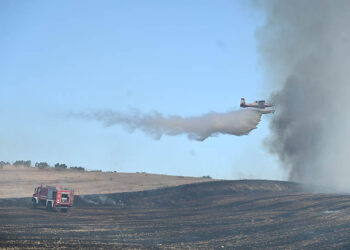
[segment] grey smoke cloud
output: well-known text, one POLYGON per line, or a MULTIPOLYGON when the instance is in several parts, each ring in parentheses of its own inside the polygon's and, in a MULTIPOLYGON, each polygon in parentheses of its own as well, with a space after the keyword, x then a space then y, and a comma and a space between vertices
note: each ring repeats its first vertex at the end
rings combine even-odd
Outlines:
POLYGON ((85 119, 101 121, 106 126, 110 126, 121 125, 131 132, 138 129, 152 136, 156 139, 160 139, 163 134, 172 136, 186 134, 190 140, 191 139, 202 141, 209 137, 216 136, 219 134, 226 134, 239 136, 249 134, 252 130, 256 128, 261 119, 261 113, 254 110, 239 110, 222 113, 214 112, 210 112, 201 116, 189 117, 183 117, 175 115, 166 117, 160 113, 156 112, 148 114, 144 114, 136 110, 130 113, 126 114, 117 111, 109 110, 105 110, 101 111, 80 113, 76 115, 73 115, 85 119))
POLYGON ((257 31, 258 47, 261 58, 261 62, 265 70, 266 85, 273 89, 278 90, 270 97, 279 109, 271 123, 271 135, 267 142, 272 153, 277 154, 282 164, 288 171, 290 180, 300 181, 336 187, 340 190, 350 191, 350 167, 349 163, 350 115, 349 111, 350 77, 349 73, 350 59, 350 1, 310 0, 272 0, 268 1, 255 1, 255 6, 263 10, 266 15, 266 24, 257 31))

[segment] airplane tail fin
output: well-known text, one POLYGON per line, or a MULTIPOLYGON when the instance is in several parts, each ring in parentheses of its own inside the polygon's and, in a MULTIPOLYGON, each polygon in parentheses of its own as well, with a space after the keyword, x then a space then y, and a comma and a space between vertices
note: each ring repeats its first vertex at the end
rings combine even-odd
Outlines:
POLYGON ((245 98, 241 98, 240 106, 243 107, 245 104, 245 98))

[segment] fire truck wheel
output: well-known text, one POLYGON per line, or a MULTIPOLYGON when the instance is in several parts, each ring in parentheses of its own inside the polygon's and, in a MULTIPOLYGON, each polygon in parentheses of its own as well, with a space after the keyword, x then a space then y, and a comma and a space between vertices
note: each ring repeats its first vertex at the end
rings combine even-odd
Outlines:
POLYGON ((64 213, 68 212, 68 208, 61 208, 61 210, 60 211, 64 213))
POLYGON ((52 203, 51 202, 47 202, 46 210, 47 209, 48 210, 52 210, 52 203))

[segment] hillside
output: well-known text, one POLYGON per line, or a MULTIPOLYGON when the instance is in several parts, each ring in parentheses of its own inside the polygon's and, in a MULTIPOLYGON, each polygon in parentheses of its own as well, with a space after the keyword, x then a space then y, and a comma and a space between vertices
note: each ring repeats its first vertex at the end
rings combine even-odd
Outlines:
POLYGON ((129 192, 147 190, 192 183, 212 181, 208 178, 198 178, 178 176, 159 175, 155 174, 141 173, 126 173, 108 172, 88 171, 64 170, 59 171, 52 169, 41 170, 34 167, 23 167, 5 166, 0 169, 0 198, 31 197, 35 187, 41 184, 57 186, 66 186, 74 189, 77 195, 84 194, 99 194, 112 193, 129 192))
POLYGON ((68 213, 49 212, 43 209, 30 209, 30 198, 10 199, 0 199, 0 248, 102 248, 107 249, 118 248, 177 249, 216 248, 261 249, 348 249, 350 245, 350 195, 338 194, 325 194, 305 192, 301 184, 288 182, 256 180, 244 180, 240 181, 217 181, 191 184, 145 191, 109 194, 82 195, 76 198, 76 206, 68 213))

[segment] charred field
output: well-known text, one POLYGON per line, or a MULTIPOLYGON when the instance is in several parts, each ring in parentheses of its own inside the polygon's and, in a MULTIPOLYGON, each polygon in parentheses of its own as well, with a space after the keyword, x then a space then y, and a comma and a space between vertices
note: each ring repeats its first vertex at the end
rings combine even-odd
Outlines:
POLYGON ((68 213, 50 212, 43 209, 34 209, 30 207, 30 198, 0 199, 0 248, 18 248, 22 249, 39 248, 143 248, 159 249, 176 248, 270 248, 310 248, 314 249, 331 248, 350 248, 350 194, 325 194, 306 191, 301 184, 287 182, 255 180, 242 180, 240 181, 217 181, 184 185, 147 191, 124 193, 76 196, 75 206, 68 213))

